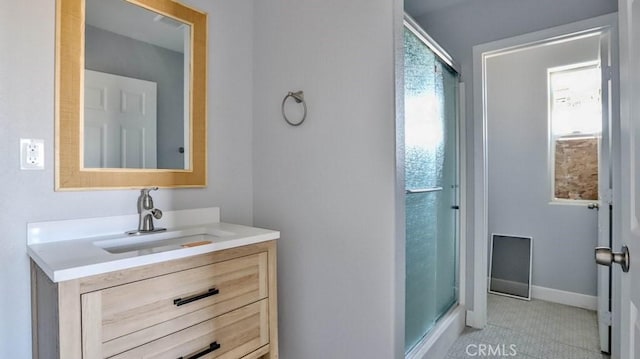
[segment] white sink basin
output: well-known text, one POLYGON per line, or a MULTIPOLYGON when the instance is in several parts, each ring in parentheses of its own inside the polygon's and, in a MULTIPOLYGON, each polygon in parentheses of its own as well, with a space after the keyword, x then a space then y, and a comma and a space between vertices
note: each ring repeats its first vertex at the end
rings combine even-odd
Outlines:
POLYGON ((278 239, 280 232, 271 230, 221 222, 219 208, 206 208, 171 211, 165 211, 162 220, 155 225, 169 228, 167 231, 141 235, 128 235, 124 232, 131 231, 140 218, 137 214, 117 216, 28 223, 27 250, 31 258, 48 276, 55 283, 172 260, 278 239))
POLYGON ((197 227, 180 230, 171 230, 139 235, 124 235, 120 237, 111 238, 92 242, 94 245, 110 253, 115 254, 137 251, 139 255, 163 252, 168 251, 213 243, 223 237, 235 235, 234 233, 206 227, 197 227))

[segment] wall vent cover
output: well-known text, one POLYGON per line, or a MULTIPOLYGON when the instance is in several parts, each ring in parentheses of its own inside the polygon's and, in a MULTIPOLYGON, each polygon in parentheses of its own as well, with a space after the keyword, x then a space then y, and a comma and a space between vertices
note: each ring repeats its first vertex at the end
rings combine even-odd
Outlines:
POLYGON ((490 265, 489 292, 491 293, 529 300, 531 297, 531 281, 532 237, 519 236, 496 234, 492 234, 490 254, 490 265))

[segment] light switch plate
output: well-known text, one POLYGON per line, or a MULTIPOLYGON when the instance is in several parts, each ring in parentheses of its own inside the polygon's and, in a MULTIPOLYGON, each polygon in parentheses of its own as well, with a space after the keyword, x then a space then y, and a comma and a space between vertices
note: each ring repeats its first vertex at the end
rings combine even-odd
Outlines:
POLYGON ((40 139, 20 139, 20 168, 23 170, 44 170, 44 140, 40 139))

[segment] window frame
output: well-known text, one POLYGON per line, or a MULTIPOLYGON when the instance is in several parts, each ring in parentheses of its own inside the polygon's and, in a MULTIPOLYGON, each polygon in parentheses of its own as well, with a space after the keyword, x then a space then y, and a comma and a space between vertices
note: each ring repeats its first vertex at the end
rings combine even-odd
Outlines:
MULTIPOLYGON (((576 199, 560 198, 556 197, 555 193, 556 188, 555 171, 556 165, 555 161, 556 153, 556 143, 559 138, 567 137, 566 135, 560 136, 554 134, 553 129, 553 92, 551 80, 551 75, 558 72, 586 70, 594 68, 601 69, 601 62, 599 59, 590 61, 555 67, 547 68, 547 128, 548 132, 547 137, 548 167, 549 172, 548 181, 549 187, 548 191, 550 200, 549 204, 568 205, 579 205, 581 206, 600 201, 600 194, 598 190, 598 198, 594 199, 576 199)), ((602 133, 602 125, 598 133, 584 133, 574 136, 577 138, 597 138, 598 181, 600 179, 600 167, 601 155, 602 133)), ((602 101, 602 80, 600 86, 600 101, 602 101)))

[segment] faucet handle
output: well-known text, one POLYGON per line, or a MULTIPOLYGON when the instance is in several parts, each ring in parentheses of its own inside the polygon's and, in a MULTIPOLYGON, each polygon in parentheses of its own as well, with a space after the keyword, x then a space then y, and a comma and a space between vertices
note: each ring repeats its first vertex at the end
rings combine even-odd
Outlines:
POLYGON ((160 209, 153 209, 151 212, 153 216, 156 219, 158 219, 162 218, 163 213, 162 212, 160 209))

